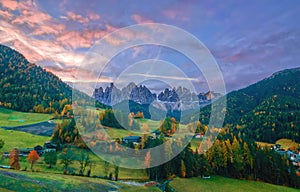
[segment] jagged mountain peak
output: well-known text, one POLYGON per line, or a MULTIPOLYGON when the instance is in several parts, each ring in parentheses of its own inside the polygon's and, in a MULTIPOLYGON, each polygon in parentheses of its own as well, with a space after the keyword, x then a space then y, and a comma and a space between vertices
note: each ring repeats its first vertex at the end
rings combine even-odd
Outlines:
POLYGON ((124 100, 131 100, 137 103, 142 104, 149 104, 154 101, 163 102, 167 105, 169 105, 165 107, 169 109, 177 108, 175 109, 185 106, 190 106, 194 105, 201 100, 201 106, 205 105, 221 95, 213 92, 209 92, 209 96, 202 95, 200 98, 196 93, 192 92, 187 88, 179 86, 176 88, 166 88, 157 95, 149 90, 146 85, 141 84, 137 85, 132 82, 120 90, 112 83, 105 88, 101 87, 95 89, 94 94, 94 98, 100 102, 109 105, 114 105, 123 101, 124 100))

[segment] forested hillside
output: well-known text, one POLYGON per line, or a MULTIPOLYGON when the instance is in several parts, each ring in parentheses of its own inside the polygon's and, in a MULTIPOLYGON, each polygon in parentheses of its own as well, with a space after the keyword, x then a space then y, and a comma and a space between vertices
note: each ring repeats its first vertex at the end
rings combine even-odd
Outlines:
POLYGON ((20 111, 46 112, 48 113, 56 111, 61 112, 65 104, 71 102, 71 89, 68 85, 64 83, 56 76, 46 71, 39 66, 28 62, 24 56, 18 52, 6 46, 0 45, 0 72, 1 76, 0 83, 0 106, 2 106, 20 111))
MULTIPOLYGON (((227 111, 224 124, 231 124, 234 129, 247 135, 256 140, 269 142, 273 142, 281 138, 289 138, 300 142, 300 136, 299 134, 300 130, 300 68, 295 68, 277 72, 270 77, 256 83, 243 89, 229 93, 227 96, 227 111)), ((202 110, 202 115, 200 119, 203 123, 208 123, 209 112, 211 106, 209 105, 202 110)))

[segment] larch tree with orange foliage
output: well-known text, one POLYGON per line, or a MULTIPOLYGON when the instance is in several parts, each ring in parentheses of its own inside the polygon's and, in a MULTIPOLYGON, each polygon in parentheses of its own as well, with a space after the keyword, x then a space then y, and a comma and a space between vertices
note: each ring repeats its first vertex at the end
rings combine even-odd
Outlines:
POLYGON ((12 150, 9 155, 9 160, 10 158, 9 163, 9 165, 13 168, 18 170, 20 169, 19 158, 20 154, 19 150, 15 148, 15 149, 12 150))
POLYGON ((149 167, 150 169, 151 159, 151 154, 149 150, 146 154, 144 164, 148 171, 148 175, 150 176, 150 170, 149 167))
POLYGON ((31 165, 31 171, 33 168, 34 164, 38 161, 39 157, 39 156, 35 150, 32 150, 29 154, 27 158, 27 160, 31 165))

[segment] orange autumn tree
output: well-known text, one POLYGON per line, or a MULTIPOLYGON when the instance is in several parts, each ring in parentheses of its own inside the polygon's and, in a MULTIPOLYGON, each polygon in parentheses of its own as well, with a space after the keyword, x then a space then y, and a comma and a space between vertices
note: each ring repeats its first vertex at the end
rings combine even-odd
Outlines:
POLYGON ((20 169, 19 158, 20 154, 19 150, 15 148, 14 150, 13 148, 9 155, 9 165, 13 168, 18 170, 20 169))
POLYGON ((144 164, 148 171, 148 175, 150 178, 150 170, 149 167, 150 169, 151 159, 151 154, 149 150, 146 154, 144 164))
POLYGON ((27 160, 31 165, 31 170, 32 170, 34 165, 36 162, 37 160, 38 162, 39 156, 35 150, 32 150, 29 154, 27 158, 27 160))
POLYGON ((151 154, 149 150, 146 154, 144 164, 146 168, 150 168, 151 158, 151 154))

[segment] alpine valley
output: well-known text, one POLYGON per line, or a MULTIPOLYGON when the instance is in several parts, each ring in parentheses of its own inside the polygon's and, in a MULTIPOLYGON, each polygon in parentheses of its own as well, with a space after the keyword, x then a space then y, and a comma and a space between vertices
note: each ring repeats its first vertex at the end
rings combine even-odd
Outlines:
POLYGON ((28 62, 22 54, 4 45, 0 45, 0 148, 3 152, 3 156, 0 160, 0 191, 6 189, 17 191, 27 190, 32 191, 89 191, 101 189, 108 191, 195 191, 181 183, 203 187, 212 186, 212 189, 222 188, 226 191, 239 186, 237 191, 261 190, 288 191, 297 191, 300 186, 299 158, 300 126, 300 68, 286 69, 245 88, 223 95, 210 91, 197 94, 183 87, 166 88, 158 93, 153 92, 144 85, 137 85, 133 82, 122 88, 117 88, 113 83, 105 87, 97 87, 92 95, 88 96, 78 90, 83 99, 93 99, 94 105, 88 106, 85 114, 79 117, 80 121, 75 121, 73 109, 78 103, 72 103, 72 88, 52 73, 35 64, 28 62), (181 152, 169 161, 155 167, 150 167, 154 154, 148 152, 143 161, 135 160, 131 164, 140 163, 148 167, 144 169, 129 169, 120 167, 100 158, 91 151, 95 147, 102 147, 106 153, 116 152, 118 161, 122 162, 128 154, 126 150, 120 150, 120 145, 135 149, 135 155, 139 155, 139 150, 154 147, 164 143, 171 143, 161 151, 161 155, 173 153, 186 139, 191 139, 181 152), (226 116, 223 127, 219 131, 218 137, 207 151, 203 152, 202 143, 210 143, 212 139, 205 136, 207 131, 217 131, 208 127, 212 102, 218 104, 225 96, 227 100, 226 116), (190 109, 201 111, 194 116, 196 124, 180 121, 180 112, 190 109), (195 128, 195 132, 185 138, 177 138, 174 133, 195 128), (50 129, 51 136, 39 134, 45 123, 51 124, 50 129), (130 109, 128 113, 114 110, 128 104, 130 109), (126 127, 119 123, 116 117, 126 121, 126 127), (127 180, 135 182, 121 182, 117 180, 127 180), (80 136, 83 132, 88 134, 80 136))

